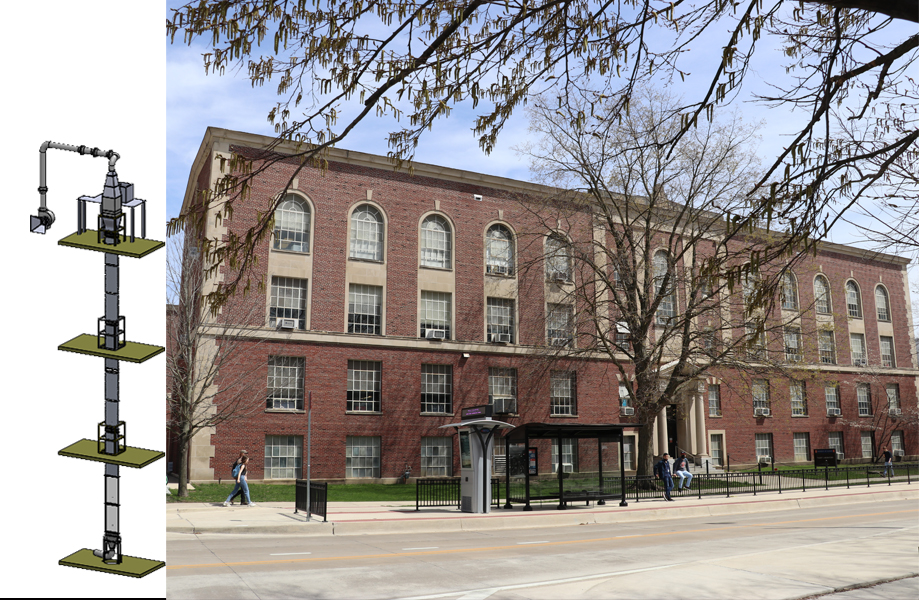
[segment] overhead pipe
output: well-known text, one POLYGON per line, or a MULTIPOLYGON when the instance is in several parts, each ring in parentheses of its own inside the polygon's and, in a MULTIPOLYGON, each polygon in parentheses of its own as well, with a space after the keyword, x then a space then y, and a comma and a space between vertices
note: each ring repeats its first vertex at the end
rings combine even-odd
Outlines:
POLYGON ((89 155, 93 157, 104 157, 108 159, 108 169, 110 174, 115 174, 115 164, 121 156, 112 150, 104 151, 96 147, 81 145, 77 146, 68 144, 57 143, 50 141, 45 141, 40 147, 40 185, 38 189, 41 197, 37 216, 31 216, 30 230, 34 232, 44 234, 54 222, 55 218, 54 213, 47 208, 46 197, 48 189, 46 183, 46 153, 49 148, 75 152, 81 155, 89 155))

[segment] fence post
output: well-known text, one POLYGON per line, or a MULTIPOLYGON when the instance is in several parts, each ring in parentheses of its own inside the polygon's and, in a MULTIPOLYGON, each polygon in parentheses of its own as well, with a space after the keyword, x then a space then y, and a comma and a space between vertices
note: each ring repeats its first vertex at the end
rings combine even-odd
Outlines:
POLYGON ((419 485, 420 481, 416 479, 416 511, 420 510, 419 500, 420 501, 419 489, 419 485))
POLYGON ((847 466, 845 469, 846 477, 847 489, 850 489, 849 473, 849 469, 847 466))
POLYGON ((781 474, 779 474, 778 477, 778 493, 781 494, 782 492, 781 486, 782 478, 781 474))
POLYGON ((870 474, 869 470, 870 466, 870 462, 866 467, 866 477, 867 487, 870 488, 870 474))
MULTIPOLYGON (((755 497, 756 495, 756 476, 755 474, 752 478, 753 484, 753 493, 755 497)), ((761 478, 761 474, 760 472, 760 476, 761 478)))
MULTIPOLYGON (((700 480, 697 486, 699 499, 701 500, 702 494, 702 481, 701 479, 702 475, 701 473, 699 474, 700 480)), ((706 473, 706 482, 708 478, 708 473, 706 473)), ((707 470, 708 468, 708 461, 706 464, 707 470)))
POLYGON ((802 492, 806 492, 806 471, 802 469, 801 471, 802 475, 802 492))
MULTIPOLYGON (((731 485, 730 475, 729 473, 725 473, 725 480, 727 488, 727 498, 730 498, 730 493, 731 485)), ((728 465, 729 463, 729 456, 728 458, 728 465)))
POLYGON ((825 488, 828 492, 828 467, 825 467, 825 488))

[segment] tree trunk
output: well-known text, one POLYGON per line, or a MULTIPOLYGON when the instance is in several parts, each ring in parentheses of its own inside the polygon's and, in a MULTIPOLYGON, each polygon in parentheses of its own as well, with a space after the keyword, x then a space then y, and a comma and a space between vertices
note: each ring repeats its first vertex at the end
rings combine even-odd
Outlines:
POLYGON ((183 432, 179 440, 179 468, 178 470, 179 476, 178 497, 188 497, 188 453, 190 448, 191 438, 183 432))
POLYGON ((653 475, 654 453, 653 443, 654 423, 653 417, 650 422, 646 422, 641 425, 639 437, 637 466, 636 475, 640 477, 653 475))

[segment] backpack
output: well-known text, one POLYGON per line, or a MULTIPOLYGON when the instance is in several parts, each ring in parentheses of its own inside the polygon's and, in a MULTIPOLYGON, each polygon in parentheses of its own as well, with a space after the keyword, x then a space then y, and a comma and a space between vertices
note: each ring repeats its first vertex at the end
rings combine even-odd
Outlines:
POLYGON ((241 463, 234 465, 232 473, 233 477, 233 478, 237 478, 239 476, 239 472, 242 465, 241 463))

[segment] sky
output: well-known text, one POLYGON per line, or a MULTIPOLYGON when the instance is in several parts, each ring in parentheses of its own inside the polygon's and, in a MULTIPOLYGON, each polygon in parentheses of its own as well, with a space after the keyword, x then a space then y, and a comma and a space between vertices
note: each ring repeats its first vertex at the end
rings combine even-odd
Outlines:
MULTIPOLYGON (((190 167, 208 126, 272 136, 274 131, 266 116, 276 102, 276 82, 268 82, 262 87, 253 88, 244 72, 205 75, 201 55, 209 50, 197 40, 190 46, 180 40, 170 45, 167 39, 167 114, 168 216, 178 215, 186 189, 190 167)), ((481 150, 471 130, 475 111, 467 104, 435 123, 435 131, 423 137, 415 153, 415 161, 523 180, 532 180, 527 160, 513 149, 528 139, 527 120, 523 111, 516 112, 501 134, 496 147, 488 156, 481 150)), ((766 36, 758 42, 758 60, 733 104, 748 123, 761 123, 759 153, 767 161, 780 153, 791 134, 797 133, 805 115, 790 112, 787 106, 772 108, 750 101, 752 92, 773 93, 763 82, 783 80, 785 58, 775 40, 766 36)), ((714 36, 702 37, 682 59, 681 68, 690 72, 685 85, 671 83, 666 87, 676 95, 694 93, 707 84, 722 52, 721 46, 726 38, 722 27, 714 36)), ((394 122, 388 119, 367 118, 340 144, 340 148, 382 155, 388 153, 387 135, 394 122)), ((869 248, 870 244, 860 241, 857 229, 845 223, 838 223, 828 236, 832 242, 869 248)), ((919 279, 919 270, 913 267, 913 280, 919 279)), ((343 114, 349 114, 350 106, 343 106, 343 114)))

